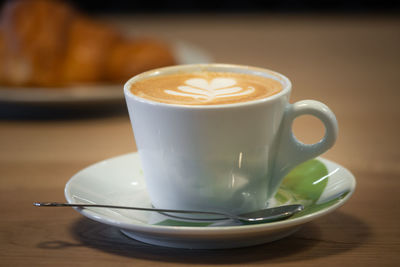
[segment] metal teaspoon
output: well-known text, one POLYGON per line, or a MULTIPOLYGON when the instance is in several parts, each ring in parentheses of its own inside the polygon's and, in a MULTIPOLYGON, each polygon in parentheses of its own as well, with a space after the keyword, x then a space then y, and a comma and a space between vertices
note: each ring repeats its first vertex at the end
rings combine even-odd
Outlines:
MULTIPOLYGON (((197 214, 219 215, 224 217, 224 219, 232 219, 244 222, 249 222, 253 223, 258 222, 266 222, 271 221, 282 220, 287 218, 304 209, 304 205, 297 204, 287 205, 264 209, 252 212, 236 215, 224 212, 204 211, 181 210, 150 208, 137 207, 123 206, 105 205, 99 204, 72 204, 68 203, 48 202, 34 202, 33 205, 39 207, 77 207, 81 208, 92 207, 103 208, 124 209, 128 209, 159 212, 176 213, 197 214)), ((190 218, 192 220, 198 220, 200 219, 196 219, 190 218)), ((200 220, 204 220, 203 218, 200 220)))

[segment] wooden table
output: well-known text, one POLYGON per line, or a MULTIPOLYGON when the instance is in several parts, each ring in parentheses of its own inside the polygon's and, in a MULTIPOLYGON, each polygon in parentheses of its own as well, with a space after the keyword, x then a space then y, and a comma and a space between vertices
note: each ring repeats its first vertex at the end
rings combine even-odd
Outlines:
MULTIPOLYGON (((274 16, 270 15, 244 16, 182 16, 138 16, 134 18, 105 18, 118 26, 133 33, 156 35, 172 40, 184 40, 209 52, 217 62, 247 64, 273 69, 287 75, 295 85, 291 100, 315 99, 326 103, 336 113, 340 127, 340 135, 335 147, 323 156, 350 169, 358 181, 356 192, 349 202, 335 212, 309 223, 292 236, 273 243, 247 248, 227 250, 183 250, 151 246, 126 238, 115 228, 91 221, 71 209, 39 209, 32 206, 32 201, 64 201, 63 193, 64 185, 73 174, 88 165, 107 158, 136 150, 126 110, 118 114, 43 120, 5 119, 0 120, 0 266, 125 266, 219 265, 332 266, 397 266, 400 259, 399 201, 400 173, 400 149, 399 145, 400 99, 400 19, 395 17, 353 16, 274 16)), ((312 142, 322 135, 322 128, 317 120, 305 117, 297 120, 294 127, 298 137, 306 142, 312 142)))

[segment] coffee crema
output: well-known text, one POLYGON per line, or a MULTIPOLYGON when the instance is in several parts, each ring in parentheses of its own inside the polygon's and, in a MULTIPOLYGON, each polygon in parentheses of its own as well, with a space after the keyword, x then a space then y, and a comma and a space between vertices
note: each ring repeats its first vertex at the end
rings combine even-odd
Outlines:
POLYGON ((216 72, 200 71, 202 72, 180 73, 156 76, 152 77, 132 83, 130 90, 135 95, 142 98, 162 103, 184 105, 207 105, 230 104, 251 101, 268 97, 280 92, 283 88, 281 83, 275 79, 259 76, 239 73, 223 72, 216 72))

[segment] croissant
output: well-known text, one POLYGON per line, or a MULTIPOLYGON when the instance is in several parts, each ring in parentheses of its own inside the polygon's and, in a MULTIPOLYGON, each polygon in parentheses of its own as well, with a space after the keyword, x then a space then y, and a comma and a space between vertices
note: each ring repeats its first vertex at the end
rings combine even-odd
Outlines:
POLYGON ((165 43, 158 40, 128 37, 117 30, 109 26, 80 14, 73 8, 64 2, 53 0, 20 0, 6 3, 1 11, 0 26, 0 85, 32 87, 66 87, 77 84, 98 83, 120 83, 141 72, 154 68, 176 64, 172 49, 165 43))

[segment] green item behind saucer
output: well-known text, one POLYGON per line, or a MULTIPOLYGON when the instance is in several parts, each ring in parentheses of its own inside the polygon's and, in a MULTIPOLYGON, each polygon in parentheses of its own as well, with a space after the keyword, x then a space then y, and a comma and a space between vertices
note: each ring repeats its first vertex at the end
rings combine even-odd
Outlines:
POLYGON ((294 168, 284 179, 281 186, 282 188, 287 190, 294 194, 297 199, 302 200, 311 200, 314 204, 319 199, 327 184, 328 180, 328 171, 325 165, 321 161, 314 159, 303 163, 294 168))

